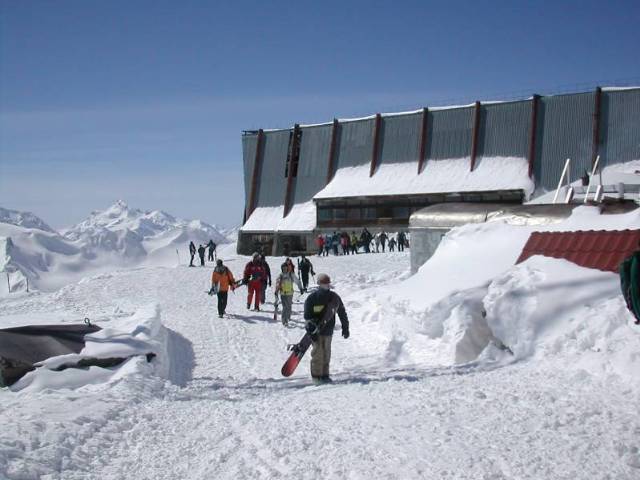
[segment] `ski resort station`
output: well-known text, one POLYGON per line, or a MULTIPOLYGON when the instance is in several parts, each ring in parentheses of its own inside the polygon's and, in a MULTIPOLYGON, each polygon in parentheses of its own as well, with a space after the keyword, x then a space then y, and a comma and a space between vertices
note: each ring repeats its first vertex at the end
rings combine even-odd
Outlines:
POLYGON ((547 96, 534 95, 528 99, 508 102, 478 102, 463 106, 427 108, 405 113, 379 114, 357 119, 344 119, 316 125, 295 125, 290 129, 247 131, 242 134, 245 195, 245 216, 238 238, 238 253, 247 254, 259 249, 268 255, 285 255, 316 251, 314 239, 319 233, 360 230, 366 226, 371 232, 411 230, 413 270, 431 255, 443 234, 452 226, 474 221, 484 221, 496 213, 516 218, 516 222, 546 222, 568 217, 573 206, 585 202, 615 203, 606 207, 616 211, 634 207, 638 194, 636 167, 640 172, 640 88, 599 88, 588 92, 547 96))

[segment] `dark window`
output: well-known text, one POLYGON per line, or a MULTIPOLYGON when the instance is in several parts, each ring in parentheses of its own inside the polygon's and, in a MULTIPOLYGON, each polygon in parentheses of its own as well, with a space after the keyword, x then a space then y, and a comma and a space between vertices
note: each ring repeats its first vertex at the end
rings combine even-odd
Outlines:
POLYGON ((318 211, 318 219, 322 221, 327 221, 332 220, 332 210, 328 208, 319 208, 318 211))
POLYGON ((405 219, 409 217, 409 207, 403 206, 397 206, 392 208, 392 212, 393 218, 400 219, 405 219))
POLYGON ((291 171, 292 177, 296 177, 297 175, 299 159, 301 139, 302 135, 302 130, 298 128, 291 131, 289 137, 289 143, 286 161, 285 166, 285 178, 288 178, 289 174, 289 169, 291 166, 291 171))
POLYGON ((334 218, 337 220, 342 220, 347 218, 346 209, 342 208, 335 208, 334 211, 334 218))
POLYGON ((347 209, 347 218, 351 220, 359 220, 361 217, 361 212, 359 208, 351 208, 347 209))
POLYGON ((376 208, 368 207, 363 209, 364 211, 364 218, 367 219, 376 219, 377 217, 377 213, 376 208))

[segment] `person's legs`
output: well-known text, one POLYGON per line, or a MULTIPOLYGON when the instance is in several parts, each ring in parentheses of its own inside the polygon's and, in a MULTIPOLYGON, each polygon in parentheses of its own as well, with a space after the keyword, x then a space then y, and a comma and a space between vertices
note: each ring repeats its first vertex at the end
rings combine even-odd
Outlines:
POLYGON ((291 316, 293 299, 293 295, 281 295, 282 311, 282 321, 283 325, 287 326, 291 316))
POLYGON ((219 316, 221 316, 225 314, 228 297, 228 292, 224 292, 220 291, 219 293, 218 291, 218 312, 219 316))
POLYGON ((313 379, 319 379, 323 376, 324 354, 324 344, 322 341, 323 336, 319 336, 316 341, 312 342, 312 346, 310 366, 311 375, 313 379))
POLYGON ((307 272, 302 272, 301 276, 303 288, 304 291, 308 290, 307 289, 309 278, 309 273, 307 272))
POLYGON ((247 308, 249 309, 251 306, 252 301, 254 294, 254 283, 250 282, 249 282, 247 290, 248 290, 247 308))
POLYGON ((331 355, 331 349, 332 335, 321 335, 318 340, 323 343, 323 348, 324 354, 322 364, 322 373, 321 377, 324 379, 329 379, 330 375, 329 374, 329 370, 331 355))
POLYGON ((191 254, 190 257, 191 257, 190 261, 190 265, 189 266, 193 267, 193 265, 194 267, 193 262, 195 255, 191 254))

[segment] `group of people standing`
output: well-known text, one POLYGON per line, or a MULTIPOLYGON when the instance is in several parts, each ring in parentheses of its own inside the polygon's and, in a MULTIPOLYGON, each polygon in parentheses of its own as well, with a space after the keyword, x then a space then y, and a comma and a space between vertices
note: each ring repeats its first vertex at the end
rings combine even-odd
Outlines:
POLYGON ((408 238, 405 232, 401 231, 390 235, 383 231, 372 234, 365 227, 359 236, 353 230, 350 235, 348 232, 337 232, 335 231, 331 234, 319 234, 316 238, 317 256, 328 256, 330 252, 336 255, 341 255, 358 254, 361 248, 364 253, 379 252, 385 252, 388 245, 389 251, 395 251, 396 247, 400 251, 404 251, 404 247, 408 247, 408 238))
MULTIPOLYGON (((349 323, 346 311, 339 295, 331 290, 331 278, 326 274, 317 274, 318 288, 307 297, 304 308, 305 329, 311 339, 311 375, 314 383, 319 384, 331 382, 329 371, 332 338, 335 325, 335 315, 337 314, 341 323, 342 335, 345 339, 349 338, 349 323)), ((246 264, 241 281, 236 281, 232 273, 223 263, 222 259, 217 259, 215 268, 212 274, 210 295, 216 294, 218 298, 218 317, 223 318, 227 304, 228 290, 233 290, 244 283, 248 286, 247 310, 254 301, 254 311, 260 311, 260 306, 265 303, 266 288, 272 284, 270 267, 264 256, 256 252, 252 255, 252 259, 246 264)), ((282 323, 287 326, 291 318, 294 290, 296 286, 301 295, 307 291, 309 283, 309 275, 315 278, 315 272, 309 259, 303 254, 298 261, 298 273, 291 258, 287 257, 280 267, 280 272, 275 282, 276 305, 279 301, 282 305, 282 323)))
POLYGON ((189 245, 190 261, 190 268, 195 266, 193 263, 196 253, 198 253, 200 260, 200 266, 205 266, 205 255, 208 248, 208 261, 214 261, 216 257, 216 253, 217 244, 210 239, 208 243, 205 245, 200 244, 197 250, 193 241, 191 241, 189 245))

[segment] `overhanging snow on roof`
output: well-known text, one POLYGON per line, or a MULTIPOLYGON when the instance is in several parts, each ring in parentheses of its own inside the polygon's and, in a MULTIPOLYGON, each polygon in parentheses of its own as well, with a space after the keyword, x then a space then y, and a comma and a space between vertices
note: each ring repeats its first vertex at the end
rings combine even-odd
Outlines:
POLYGON ((342 197, 460 192, 511 190, 523 190, 527 198, 533 191, 535 186, 528 174, 528 163, 526 159, 514 157, 486 157, 479 160, 475 169, 471 172, 469 157, 454 159, 428 161, 423 171, 418 175, 415 164, 408 163, 382 164, 372 177, 370 174, 370 165, 340 168, 327 186, 315 195, 314 199, 342 197))
POLYGON ((296 204, 293 206, 287 216, 283 219, 284 205, 272 207, 260 207, 256 208, 241 229, 242 232, 252 232, 256 233, 265 232, 309 232, 316 228, 316 208, 314 202, 310 201, 304 203, 296 204))

